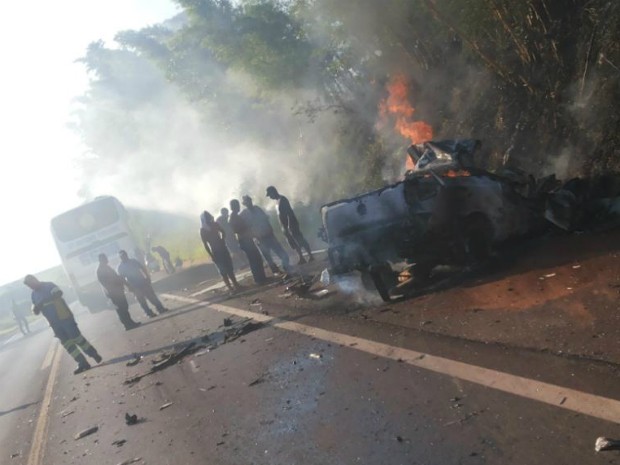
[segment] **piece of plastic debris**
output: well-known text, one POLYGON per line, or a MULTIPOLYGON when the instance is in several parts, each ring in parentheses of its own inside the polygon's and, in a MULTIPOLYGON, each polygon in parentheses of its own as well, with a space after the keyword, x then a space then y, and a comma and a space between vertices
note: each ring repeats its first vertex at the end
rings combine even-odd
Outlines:
POLYGON ((128 441, 125 439, 119 439, 121 440, 116 440, 112 442, 112 445, 115 445, 117 447, 121 447, 128 441))
POLYGON ((223 323, 224 326, 227 327, 228 327, 232 325, 232 321, 231 318, 224 318, 223 323))
POLYGON ((90 435, 98 431, 98 426, 94 426, 77 433, 74 437, 75 441, 85 437, 90 435))
POLYGON ((61 417, 63 418, 68 416, 76 412, 74 411, 76 410, 68 410, 70 411, 65 411, 61 412, 61 417))
POLYGON ((159 407, 159 410, 163 410, 171 406, 172 404, 173 406, 173 402, 169 402, 164 404, 159 407))
POLYGON ((315 353, 310 353, 309 356, 310 358, 317 359, 321 359, 323 355, 315 353))
POLYGON ((323 297, 329 294, 331 292, 327 289, 323 289, 313 293, 314 295, 315 296, 319 298, 323 297))
POLYGON ((544 275, 544 278, 551 278, 556 276, 556 273, 551 273, 544 275))
POLYGON ((581 268, 581 265, 573 265, 572 267, 573 269, 577 269, 581 268))
POLYGON ((595 446, 595 451, 597 452, 601 451, 620 450, 620 440, 613 439, 605 437, 600 437, 596 439, 595 446))
POLYGON ((138 423, 138 418, 136 414, 125 413, 125 423, 128 425, 134 425, 138 423))

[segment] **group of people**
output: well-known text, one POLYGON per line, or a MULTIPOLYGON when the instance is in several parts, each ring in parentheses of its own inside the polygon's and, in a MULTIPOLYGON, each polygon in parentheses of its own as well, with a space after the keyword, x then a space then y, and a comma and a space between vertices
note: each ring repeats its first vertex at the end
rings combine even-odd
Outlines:
MULTIPOLYGON (((222 208, 220 217, 216 219, 206 210, 200 216, 201 222, 200 235, 206 250, 217 267, 227 287, 234 292, 241 287, 235 276, 231 252, 239 260, 241 253, 245 256, 255 282, 260 285, 267 281, 263 258, 273 273, 289 272, 290 268, 289 256, 275 236, 267 214, 259 207, 254 205, 250 196, 244 195, 242 199, 243 211, 237 198, 230 201, 230 215, 227 208, 222 208), (280 268, 274 261, 272 253, 280 259, 280 268)), ((149 270, 142 261, 129 257, 126 251, 122 250, 118 253, 121 261, 116 271, 110 266, 108 256, 102 252, 98 257, 97 277, 106 295, 116 308, 117 316, 127 331, 141 325, 131 318, 125 289, 132 291, 148 318, 156 317, 156 313, 149 306, 149 301, 160 315, 168 310, 159 299, 152 286, 149 270)), ((73 314, 63 297, 63 291, 54 283, 39 281, 34 275, 27 275, 23 283, 31 289, 32 311, 45 317, 62 345, 78 364, 74 371, 75 375, 91 368, 86 356, 101 364, 102 358, 97 351, 81 333, 73 314)), ((269 186, 266 191, 267 197, 277 201, 277 212, 282 231, 292 249, 299 255, 299 265, 306 262, 303 251, 307 252, 308 260, 313 261, 312 250, 301 232, 299 223, 288 199, 279 193, 274 186, 269 186)), ((166 264, 165 254, 161 255, 166 264)))
MULTIPOLYGON (((209 211, 203 211, 200 216, 201 224, 200 235, 205 248, 220 273, 227 287, 233 292, 241 288, 234 274, 233 257, 238 257, 243 253, 250 268, 255 284, 264 284, 267 280, 263 258, 274 275, 290 271, 290 260, 288 254, 278 240, 275 235, 268 216, 264 210, 254 204, 251 196, 243 195, 241 205, 238 199, 232 199, 229 204, 231 212, 226 208, 221 208, 221 214, 216 220, 209 211), (280 259, 280 267, 274 262, 273 253, 280 259)), ((299 264, 307 263, 302 251, 307 253, 309 262, 314 259, 309 244, 302 234, 298 220, 288 199, 279 193, 273 185, 266 189, 266 196, 277 201, 277 212, 282 231, 290 246, 299 256, 299 264)))
MULTIPOLYGON (((97 269, 97 278, 103 289, 105 294, 115 306, 118 317, 127 331, 137 327, 141 324, 133 320, 129 312, 129 305, 124 289, 129 289, 134 295, 147 316, 151 318, 157 315, 149 306, 148 301, 154 306, 159 315, 168 311, 157 296, 152 286, 150 275, 144 263, 134 258, 130 258, 125 250, 120 250, 119 255, 121 262, 116 271, 111 267, 107 255, 103 253, 98 255, 99 265, 97 269)), ((60 341, 62 345, 78 364, 75 375, 91 368, 85 354, 94 359, 98 364, 103 360, 96 350, 82 334, 68 305, 64 299, 62 290, 55 283, 39 281, 34 275, 27 275, 23 283, 31 289, 32 310, 34 314, 42 314, 47 320, 55 335, 60 341)))

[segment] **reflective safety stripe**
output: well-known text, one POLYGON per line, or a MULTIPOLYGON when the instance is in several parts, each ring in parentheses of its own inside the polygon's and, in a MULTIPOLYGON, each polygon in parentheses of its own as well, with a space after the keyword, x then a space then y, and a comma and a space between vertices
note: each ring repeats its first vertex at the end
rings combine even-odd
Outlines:
POLYGON ((85 351, 89 351, 93 348, 91 344, 82 336, 84 335, 81 335, 74 339, 75 343, 85 351))
POLYGON ((79 358, 83 356, 82 355, 81 352, 79 348, 76 344, 76 340, 75 339, 71 339, 63 342, 62 345, 71 356, 73 358, 77 361, 80 362, 79 358))

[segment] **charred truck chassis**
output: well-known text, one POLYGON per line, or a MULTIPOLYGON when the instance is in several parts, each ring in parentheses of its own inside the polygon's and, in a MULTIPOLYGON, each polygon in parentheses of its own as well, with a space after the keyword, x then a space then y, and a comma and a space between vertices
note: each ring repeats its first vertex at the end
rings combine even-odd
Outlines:
POLYGON ((328 254, 331 275, 338 275, 358 270, 362 275, 362 282, 367 286, 373 285, 385 301, 389 301, 398 282, 398 274, 406 268, 415 280, 424 281, 436 265, 467 265, 486 259, 494 245, 509 238, 529 232, 535 221, 536 206, 515 191, 506 179, 470 166, 474 151, 479 147, 479 140, 450 140, 413 145, 407 150, 416 163, 416 168, 407 173, 404 180, 380 189, 352 198, 326 204, 321 209, 324 239, 328 244, 328 254))

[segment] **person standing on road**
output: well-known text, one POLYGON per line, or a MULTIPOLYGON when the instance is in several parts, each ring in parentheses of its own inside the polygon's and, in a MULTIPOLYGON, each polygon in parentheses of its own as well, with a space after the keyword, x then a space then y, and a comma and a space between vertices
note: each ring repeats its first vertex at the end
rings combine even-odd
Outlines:
POLYGON ((97 269, 97 277, 99 282, 103 288, 105 294, 110 300, 116 308, 117 316, 127 331, 137 327, 141 324, 132 319, 128 309, 129 305, 125 293, 126 282, 113 268, 109 266, 109 261, 106 254, 102 253, 98 255, 99 265, 97 269))
POLYGON ((12 312, 15 320, 19 328, 23 335, 26 335, 31 332, 29 328, 28 322, 26 317, 23 311, 17 305, 13 298, 11 301, 12 308, 12 312))
POLYGON ((149 308, 147 300, 151 302, 156 308, 159 314, 166 312, 167 310, 157 296, 152 286, 150 275, 146 266, 135 259, 130 259, 126 251, 122 250, 119 253, 121 261, 117 270, 118 274, 124 279, 127 286, 134 294, 145 313, 150 319, 157 315, 149 308))
POLYGON ((206 251, 209 255, 216 266, 226 285, 232 292, 240 288, 235 276, 231 257, 225 241, 226 236, 220 225, 216 223, 212 215, 208 211, 204 211, 200 216, 201 222, 200 235, 206 251))
POLYGON ((302 251, 302 247, 307 252, 309 262, 314 260, 310 246, 300 230, 300 225, 287 197, 280 194, 274 186, 269 186, 266 190, 267 197, 277 201, 277 207, 278 217, 284 234, 291 248, 297 252, 299 256, 299 264, 306 264, 302 251))
POLYGON ((167 274, 171 274, 175 272, 175 267, 171 260, 171 256, 167 249, 162 246, 154 246, 151 250, 159 255, 162 261, 165 270, 167 274))
POLYGON ((240 249, 244 252, 247 258, 253 278, 256 284, 261 285, 267 281, 263 264, 263 259, 256 245, 252 236, 249 224, 240 216, 240 202, 236 199, 232 199, 230 202, 231 213, 229 223, 233 232, 236 236, 240 249))
POLYGON ((32 310, 35 315, 42 314, 47 320, 55 335, 65 349, 74 359, 78 363, 78 367, 73 371, 75 375, 91 368, 91 366, 82 352, 94 359, 96 363, 101 363, 102 358, 97 351, 84 337, 81 333, 70 309, 63 297, 63 292, 53 282, 42 282, 32 275, 27 275, 23 281, 32 291, 31 298, 33 306, 32 310))
POLYGON ((229 210, 225 207, 220 210, 220 216, 217 217, 215 221, 221 228, 224 232, 226 245, 233 260, 233 265, 240 266, 244 261, 241 255, 241 250, 238 242, 235 238, 235 235, 230 224, 229 210))
POLYGON ((271 252, 273 252, 280 258, 282 267, 286 273, 290 270, 289 258, 286 252, 275 236, 268 215, 259 207, 254 205, 250 196, 246 195, 242 197, 242 204, 246 207, 241 213, 241 217, 249 223, 252 235, 257 241, 260 250, 271 269, 274 274, 281 272, 272 257, 271 252))

